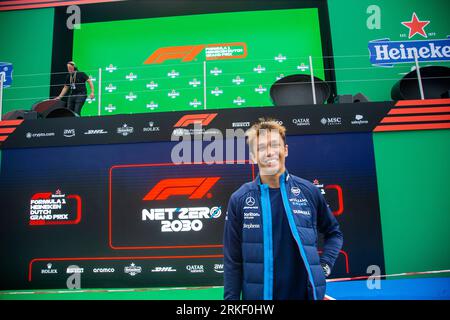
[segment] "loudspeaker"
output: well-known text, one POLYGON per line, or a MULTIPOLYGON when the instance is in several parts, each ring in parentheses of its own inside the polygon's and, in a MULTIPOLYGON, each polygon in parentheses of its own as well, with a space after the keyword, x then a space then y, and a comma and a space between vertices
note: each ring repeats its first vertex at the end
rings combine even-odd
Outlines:
POLYGON ((26 120, 35 120, 39 118, 39 116, 38 112, 34 111, 26 111, 23 115, 23 119, 26 120))
POLYGON ((353 103, 365 102, 369 102, 369 100, 365 95, 361 93, 357 93, 357 94, 353 96, 353 103))
MULTIPOLYGON (((275 106, 289 106, 308 105, 313 104, 313 99, 311 79, 311 75, 299 74, 293 74, 295 75, 290 75, 276 81, 270 88, 270 96, 275 106)), ((317 104, 322 104, 327 101, 331 94, 331 90, 326 82, 314 76, 314 85, 317 104)))
POLYGON ((50 109, 57 108, 65 108, 66 106, 66 102, 62 100, 56 99, 48 99, 46 100, 40 101, 35 103, 31 108, 31 110, 35 111, 41 114, 44 113, 50 109))
POLYGON ((74 117, 79 116, 72 111, 66 108, 66 102, 62 100, 56 99, 51 99, 47 100, 44 100, 34 104, 32 107, 32 110, 37 112, 42 118, 49 118, 70 117, 74 117))
POLYGON ((78 117, 78 115, 71 110, 66 108, 62 108, 57 106, 48 109, 40 114, 44 118, 51 118, 70 117, 78 117))
POLYGON ((24 110, 13 110, 11 111, 6 113, 2 116, 2 120, 20 120, 24 119, 24 114, 28 111, 24 110))
POLYGON ((339 95, 335 98, 334 103, 338 104, 345 103, 352 103, 367 102, 369 101, 367 97, 363 94, 362 93, 358 93, 354 95, 349 94, 341 95, 339 95))
POLYGON ((35 120, 39 118, 39 114, 38 113, 34 111, 22 110, 14 110, 7 113, 2 116, 2 120, 35 120))
POLYGON ((337 95, 334 101, 334 103, 340 104, 345 103, 353 103, 353 96, 350 94, 346 94, 344 95, 337 95))
MULTIPOLYGON (((450 68, 441 66, 428 66, 426 67, 421 67, 420 71, 424 96, 425 99, 442 98, 450 89, 450 68)), ((421 99, 419 86, 418 83, 418 76, 415 69, 407 74, 392 87, 391 92, 391 98, 394 100, 410 100, 421 99)))

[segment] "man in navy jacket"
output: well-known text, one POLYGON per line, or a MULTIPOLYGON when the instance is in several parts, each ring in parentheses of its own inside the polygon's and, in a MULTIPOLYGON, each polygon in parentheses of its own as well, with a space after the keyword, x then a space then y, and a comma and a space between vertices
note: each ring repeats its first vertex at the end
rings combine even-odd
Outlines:
POLYGON ((228 300, 260 300, 285 299, 320 300, 324 298, 326 286, 325 278, 329 275, 343 243, 343 237, 338 224, 319 189, 308 181, 288 173, 285 167, 285 159, 288 154, 285 133, 286 129, 276 121, 271 119, 261 119, 247 131, 251 160, 258 164, 259 174, 256 179, 243 185, 231 195, 228 206, 224 234, 224 298, 228 300), (319 257, 317 246, 319 230, 324 236, 323 254, 319 257))

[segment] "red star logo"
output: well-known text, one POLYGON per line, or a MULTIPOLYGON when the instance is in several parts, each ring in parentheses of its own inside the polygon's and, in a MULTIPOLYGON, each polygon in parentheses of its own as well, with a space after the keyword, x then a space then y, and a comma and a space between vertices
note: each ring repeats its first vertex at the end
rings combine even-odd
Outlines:
POLYGON ((401 22, 402 24, 408 28, 409 28, 409 34, 408 38, 410 39, 411 38, 417 33, 421 35, 427 39, 427 35, 425 31, 424 32, 424 27, 428 25, 431 21, 420 21, 417 16, 415 12, 414 12, 412 16, 412 17, 411 21, 407 22, 401 22))

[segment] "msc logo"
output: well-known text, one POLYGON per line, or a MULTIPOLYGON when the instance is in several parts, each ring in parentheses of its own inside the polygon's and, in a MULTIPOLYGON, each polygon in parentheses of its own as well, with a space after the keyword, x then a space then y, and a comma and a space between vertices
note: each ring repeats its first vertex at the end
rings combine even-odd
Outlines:
POLYGON ((217 115, 217 113, 213 113, 209 114, 194 114, 186 115, 180 118, 176 124, 175 123, 174 127, 186 127, 192 124, 198 123, 202 126, 207 126, 217 115))
POLYGON ((167 60, 179 59, 183 62, 188 62, 192 61, 206 48, 206 60, 233 59, 245 58, 247 55, 247 48, 246 43, 240 42, 236 42, 234 43, 208 44, 166 47, 160 48, 154 51, 144 62, 144 64, 160 64, 167 60))
POLYGON ((159 181, 147 195, 142 199, 150 201, 157 200, 167 200, 170 196, 179 195, 184 195, 189 196, 189 199, 202 199, 212 187, 216 184, 220 177, 200 177, 198 178, 184 178, 166 179, 159 181))

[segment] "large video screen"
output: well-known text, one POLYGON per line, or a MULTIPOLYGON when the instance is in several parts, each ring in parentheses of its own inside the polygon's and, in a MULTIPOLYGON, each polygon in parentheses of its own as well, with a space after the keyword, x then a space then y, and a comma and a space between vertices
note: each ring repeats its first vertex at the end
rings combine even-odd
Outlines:
MULTIPOLYGON (((4 150, 0 179, 0 199, 4 214, 0 216, 0 272, 4 275, 0 284, 1 289, 63 288, 71 274, 80 274, 82 288, 96 288, 223 285, 223 254, 222 241, 226 208, 231 194, 243 184, 255 178, 258 168, 246 162, 208 165, 203 163, 174 165, 169 157, 176 142, 150 142, 141 143, 10 149, 4 150), (33 165, 22 166, 29 159, 33 159, 33 165)), ((288 137, 290 152, 287 163, 290 172, 314 183, 321 191, 340 225, 346 239, 333 270, 333 278, 366 275, 367 266, 377 264, 384 273, 383 249, 372 137, 370 133, 296 135, 288 137)), ((319 240, 319 255, 323 245, 319 240)))
POLYGON ((94 100, 88 100, 82 111, 82 116, 99 114, 99 97, 101 115, 205 109, 271 106, 270 87, 278 79, 291 74, 310 74, 309 57, 312 56, 314 75, 321 79, 325 78, 318 8, 268 10, 206 14, 86 23, 82 23, 80 29, 74 29, 73 57, 80 69, 90 75, 98 92, 101 71, 101 98, 98 93, 94 100))

